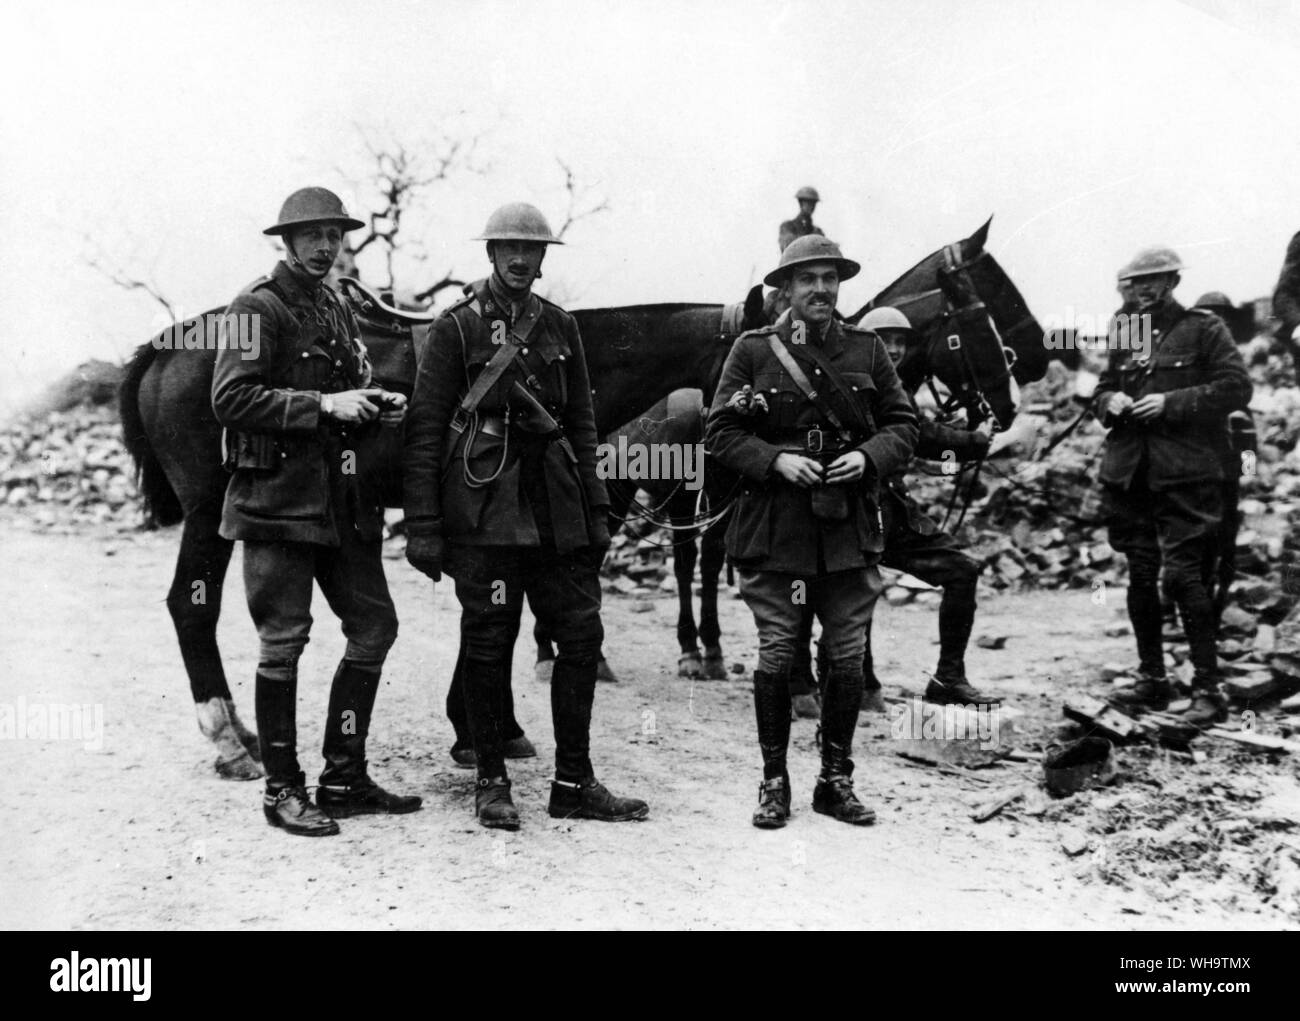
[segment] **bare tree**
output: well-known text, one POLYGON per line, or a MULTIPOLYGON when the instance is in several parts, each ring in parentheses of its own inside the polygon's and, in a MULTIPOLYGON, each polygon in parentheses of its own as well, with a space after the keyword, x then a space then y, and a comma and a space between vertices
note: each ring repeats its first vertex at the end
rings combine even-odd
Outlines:
MULTIPOLYGON (((427 258, 419 239, 403 233, 403 219, 422 205, 425 190, 459 172, 482 174, 487 168, 477 159, 481 136, 474 136, 467 141, 444 134, 427 146, 411 147, 394 138, 378 144, 358 124, 357 129, 374 164, 374 169, 366 184, 378 194, 380 208, 370 213, 368 232, 348 248, 353 258, 374 244, 382 248, 387 278, 385 289, 392 292, 397 285, 395 259, 399 253, 423 265, 427 258)), ((414 293, 417 301, 428 302, 442 289, 460 285, 449 269, 442 278, 414 293)))

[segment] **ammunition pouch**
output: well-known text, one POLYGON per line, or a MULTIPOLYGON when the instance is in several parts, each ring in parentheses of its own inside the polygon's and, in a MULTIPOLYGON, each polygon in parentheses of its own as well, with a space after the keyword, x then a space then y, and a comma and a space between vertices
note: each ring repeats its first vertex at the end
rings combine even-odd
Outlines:
POLYGON ((819 521, 842 521, 848 519, 849 513, 848 486, 838 485, 817 485, 811 491, 811 507, 813 516, 819 521))
POLYGON ((279 470, 283 458, 281 448, 276 436, 266 433, 225 430, 223 441, 225 456, 223 464, 228 471, 243 469, 269 474, 279 470))

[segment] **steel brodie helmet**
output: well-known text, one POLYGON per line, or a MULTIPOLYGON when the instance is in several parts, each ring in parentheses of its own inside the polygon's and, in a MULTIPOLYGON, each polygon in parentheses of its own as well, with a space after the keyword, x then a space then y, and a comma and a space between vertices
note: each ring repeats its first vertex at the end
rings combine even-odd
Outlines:
POLYGON ((1156 246, 1141 250, 1118 272, 1117 279, 1121 283, 1136 277, 1182 271, 1184 267, 1177 253, 1168 247, 1156 246))
POLYGON ((861 267, 858 263, 843 256, 838 245, 821 235, 806 235, 792 241, 782 253, 778 266, 764 277, 764 283, 771 287, 781 287, 796 266, 809 263, 831 261, 837 265, 840 281, 848 280, 859 273, 861 267))
POLYGON ((267 235, 284 235, 296 227, 311 223, 336 223, 345 231, 355 230, 364 227, 364 223, 350 216, 337 195, 327 189, 318 187, 307 187, 294 192, 283 203, 276 223, 262 232, 267 235))
POLYGON ((537 208, 527 203, 518 202, 504 205, 495 210, 490 216, 482 234, 474 240, 487 241, 522 241, 549 244, 565 244, 561 239, 553 235, 545 217, 537 208))

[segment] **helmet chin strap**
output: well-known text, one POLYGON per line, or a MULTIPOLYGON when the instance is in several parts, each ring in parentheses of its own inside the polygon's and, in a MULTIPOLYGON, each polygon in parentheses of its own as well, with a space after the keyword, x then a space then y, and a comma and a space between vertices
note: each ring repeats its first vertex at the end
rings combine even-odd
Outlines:
POLYGON ((284 238, 286 253, 286 261, 292 270, 317 282, 323 281, 328 274, 328 270, 323 274, 316 274, 297 253, 293 234, 285 234, 284 238))

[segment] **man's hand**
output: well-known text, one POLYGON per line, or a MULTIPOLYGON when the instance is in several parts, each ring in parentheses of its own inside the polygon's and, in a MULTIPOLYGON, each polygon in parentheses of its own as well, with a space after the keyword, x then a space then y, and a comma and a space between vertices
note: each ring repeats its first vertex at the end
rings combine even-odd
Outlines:
POLYGON ((408 535, 405 556, 410 565, 436 582, 441 580, 444 539, 438 535, 418 535, 408 535))
MULTIPOLYGON (((327 413, 335 420, 346 423, 354 423, 371 421, 379 415, 380 410, 374 398, 385 392, 377 389, 361 389, 344 391, 328 395, 333 408, 327 413)), ((323 396, 322 405, 326 404, 323 396)))
POLYGON ((1133 407, 1134 402, 1130 396, 1122 392, 1117 391, 1111 395, 1104 410, 1105 414, 1117 419, 1127 410, 1133 407))
POLYGON ((401 425, 407 412, 407 398, 402 394, 385 390, 382 397, 382 408, 379 415, 380 424, 384 427, 395 428, 401 425))
POLYGON ((769 408, 766 400, 762 393, 755 394, 751 385, 747 384, 742 389, 735 392, 727 403, 726 407, 737 412, 742 415, 749 416, 768 412, 769 408))
POLYGON ((858 450, 850 450, 841 455, 830 465, 825 478, 826 484, 835 484, 855 482, 863 478, 865 472, 867 460, 865 454, 858 450))
POLYGON ((1133 404, 1131 412, 1133 418, 1142 421, 1151 421, 1162 416, 1165 410, 1165 395, 1160 393, 1146 395, 1133 404))
POLYGON ((772 469, 783 479, 801 488, 808 488, 821 482, 823 469, 817 461, 795 452, 781 451, 773 462, 772 469))

